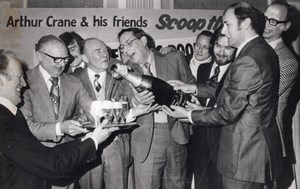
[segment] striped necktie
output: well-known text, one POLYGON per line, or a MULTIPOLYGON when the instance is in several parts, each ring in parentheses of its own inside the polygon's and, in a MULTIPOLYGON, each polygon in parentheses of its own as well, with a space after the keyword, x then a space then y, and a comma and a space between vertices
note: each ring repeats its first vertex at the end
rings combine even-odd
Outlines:
POLYGON ((58 119, 59 111, 60 99, 59 92, 58 77, 51 77, 50 80, 52 84, 52 85, 50 89, 50 95, 52 102, 53 107, 55 115, 55 118, 58 119))
POLYGON ((99 92, 101 88, 101 86, 98 80, 100 77, 100 75, 99 74, 95 74, 94 85, 95 88, 97 92, 99 92))
POLYGON ((218 82, 218 78, 220 71, 220 66, 217 66, 214 71, 214 75, 209 79, 211 82, 216 83, 218 82))

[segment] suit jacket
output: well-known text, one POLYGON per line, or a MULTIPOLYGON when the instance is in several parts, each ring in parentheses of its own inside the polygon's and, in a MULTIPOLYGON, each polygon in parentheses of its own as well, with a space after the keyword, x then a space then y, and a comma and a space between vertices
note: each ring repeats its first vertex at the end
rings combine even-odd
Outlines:
POLYGON ((20 111, 18 111, 16 116, 11 113, 7 108, 0 104, 0 188, 3 189, 13 188, 11 189, 35 188, 44 189, 47 185, 46 181, 60 179, 68 176, 76 168, 84 165, 90 161, 96 159, 96 152, 95 143, 90 138, 82 142, 79 140, 75 140, 71 142, 63 144, 53 148, 46 147, 39 142, 33 135, 29 129, 26 121, 20 111))
POLYGON ((263 38, 257 37, 246 44, 242 49, 239 55, 226 71, 225 75, 220 82, 216 91, 217 101, 218 107, 202 111, 192 111, 192 117, 193 123, 202 124, 223 125, 218 156, 218 169, 221 174, 227 177, 239 180, 263 183, 266 181, 267 173, 269 172, 268 167, 270 167, 272 178, 277 178, 281 168, 280 140, 275 121, 278 92, 279 71, 278 60, 277 56, 272 48, 267 44, 263 38))
MULTIPOLYGON (((123 83, 120 82, 120 81, 113 78, 109 68, 108 69, 105 81, 105 99, 107 100, 111 100, 111 98, 117 98, 123 95, 123 83)), ((87 70, 87 66, 86 68, 77 68, 72 75, 79 78, 82 82, 84 86, 93 99, 95 100, 97 99, 96 95, 94 91, 94 87, 92 82, 90 81, 87 70)), ((109 67, 114 64, 121 63, 121 62, 115 59, 111 59, 110 64, 109 62, 109 67)))
MULTIPOLYGON (((161 79, 166 81, 171 80, 180 80, 186 83, 195 83, 195 80, 192 74, 184 56, 181 52, 177 51, 173 51, 163 55, 155 51, 154 50, 155 68, 156 66, 157 77, 161 79)), ((153 135, 154 123, 153 114, 150 114, 139 117, 137 120, 138 124, 142 126, 132 131, 131 138, 131 142, 132 154, 136 161, 142 162, 146 159, 152 142, 153 135)), ((190 124, 182 123, 172 118, 168 117, 168 122, 169 128, 171 135, 176 142, 183 145, 188 143, 190 136, 190 124)), ((135 71, 139 73, 143 73, 142 68, 138 64, 134 64, 129 62, 129 66, 131 66, 135 71)))
MULTIPOLYGON (((57 137, 55 129, 56 121, 54 112, 51 101, 49 92, 43 77, 37 65, 36 67, 26 73, 28 78, 27 82, 29 86, 29 89, 25 90, 24 97, 24 104, 21 109, 28 123, 30 129, 35 136, 47 146, 54 146, 63 142, 71 140, 71 137, 67 136, 61 137, 57 137)), ((80 80, 80 79, 65 73, 60 76, 60 90, 59 88, 60 100, 59 114, 58 121, 60 122, 72 119, 73 115, 77 106, 83 110, 87 114, 92 121, 93 117, 89 114, 90 110, 90 105, 93 100, 88 93, 80 80)))
POLYGON ((279 89, 279 96, 276 120, 278 127, 281 139, 283 149, 283 155, 284 157, 288 156, 293 163, 295 160, 293 149, 291 131, 285 126, 284 119, 284 111, 286 107, 288 102, 288 98, 297 77, 298 73, 298 69, 299 65, 297 60, 293 54, 284 43, 285 42, 280 42, 274 49, 279 59, 280 76, 279 89))

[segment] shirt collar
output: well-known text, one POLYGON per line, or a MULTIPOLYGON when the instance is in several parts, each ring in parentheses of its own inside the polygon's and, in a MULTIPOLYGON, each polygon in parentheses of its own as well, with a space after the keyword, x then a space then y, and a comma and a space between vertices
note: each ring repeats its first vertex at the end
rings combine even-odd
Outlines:
POLYGON ((283 42, 283 40, 281 37, 277 39, 268 43, 274 50, 275 48, 279 43, 283 42))
POLYGON ((11 101, 6 98, 0 96, 0 104, 1 104, 7 108, 13 115, 16 115, 17 111, 17 106, 14 105, 11 101))
POLYGON ((191 61, 192 64, 197 67, 202 64, 211 62, 212 58, 212 56, 211 56, 208 58, 204 60, 200 61, 196 59, 194 55, 193 56, 193 57, 191 61))
POLYGON ((88 67, 87 66, 87 70, 90 80, 93 81, 94 81, 95 77, 95 74, 99 74, 100 76, 98 80, 99 81, 102 86, 103 84, 102 80, 103 81, 104 81, 106 77, 106 71, 105 71, 98 73, 94 72, 93 70, 88 67))
POLYGON ((142 66, 147 62, 151 64, 149 65, 153 65, 154 61, 154 54, 150 49, 150 52, 146 62, 142 65, 140 66, 142 66))
POLYGON ((238 48, 236 54, 236 58, 238 56, 240 52, 247 43, 252 40, 260 36, 258 35, 254 35, 254 36, 249 38, 242 43, 238 48))

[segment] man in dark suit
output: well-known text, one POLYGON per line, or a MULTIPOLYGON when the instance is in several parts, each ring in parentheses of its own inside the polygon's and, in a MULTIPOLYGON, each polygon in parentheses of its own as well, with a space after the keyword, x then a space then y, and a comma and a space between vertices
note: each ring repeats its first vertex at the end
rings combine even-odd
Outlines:
MULTIPOLYGON (((187 154, 186 145, 189 140, 190 131, 189 124, 183 123, 169 117, 161 111, 157 113, 153 113, 139 117, 137 121, 140 127, 132 131, 131 138, 131 145, 134 162, 135 182, 136 188, 160 188, 163 184, 163 177, 165 177, 164 188, 183 189, 185 180, 186 170, 186 162, 187 154)), ((162 55, 153 50, 151 37, 142 30, 137 28, 122 29, 118 36, 121 51, 129 60, 128 65, 133 68, 136 72, 148 75, 152 75, 164 80, 177 79, 187 83, 191 83, 195 82, 184 56, 181 52, 175 51, 162 55)), ((151 92, 145 91, 138 93, 133 90, 134 98, 133 104, 147 104, 151 103, 151 92)))
POLYGON ((63 41, 55 36, 51 35, 41 37, 36 46, 36 53, 39 64, 32 69, 26 72, 29 87, 24 94, 24 105, 20 108, 26 119, 30 129, 34 135, 45 145, 51 147, 61 144, 67 141, 74 140, 75 135, 86 133, 86 129, 81 127, 81 123, 79 122, 77 117, 74 117, 74 113, 77 107, 83 110, 90 120, 94 120, 90 113, 91 102, 94 101, 90 96, 80 80, 80 79, 62 72, 69 60, 69 56, 68 51, 63 41))
POLYGON ((279 91, 278 93, 279 97, 277 111, 276 121, 279 131, 281 139, 282 145, 282 152, 284 159, 284 170, 281 177, 278 181, 278 188, 288 188, 291 183, 293 179, 293 175, 292 164, 296 162, 295 157, 293 146, 293 138, 291 125, 287 124, 286 118, 290 116, 285 115, 289 105, 288 100, 291 91, 295 83, 296 79, 298 75, 299 67, 297 59, 285 44, 281 36, 292 26, 293 16, 290 5, 284 1, 276 1, 267 7, 265 12, 266 22, 266 26, 264 31, 263 36, 268 43, 275 51, 278 56, 279 60, 280 79, 279 84, 279 91))
MULTIPOLYGON (((21 102, 21 89, 27 85, 23 77, 23 73, 20 62, 13 52, 4 50, 0 50, 0 189, 10 189, 37 188, 41 189, 49 187, 47 181, 60 179, 67 177, 78 168, 85 165, 89 162, 96 159, 96 152, 99 143, 103 142, 115 128, 105 129, 99 127, 82 139, 66 143, 53 148, 46 147, 37 140, 29 130, 27 123, 22 114, 16 106, 21 102)), ((102 123, 102 126, 106 123, 102 123)))
MULTIPOLYGON (((114 99, 117 100, 123 95, 123 86, 121 82, 113 78, 109 68, 114 64, 120 63, 120 61, 110 58, 109 55, 108 48, 104 42, 96 38, 89 38, 84 41, 83 48, 83 53, 82 57, 87 66, 86 68, 77 68, 73 74, 80 79, 87 90, 94 100, 99 100, 101 101, 114 99)), ((103 146, 102 161, 89 171, 84 174, 79 181, 81 187, 86 189, 90 188, 92 189, 97 188, 99 189, 104 187, 104 183, 106 189, 127 189, 128 169, 130 162, 129 139, 130 139, 128 131, 125 130, 121 133, 116 133, 109 138, 111 139, 101 146, 103 146)))
POLYGON ((183 119, 187 119, 191 122, 200 125, 223 125, 222 130, 218 155, 218 162, 217 166, 219 171, 222 176, 223 188, 228 189, 241 189, 245 188, 262 189, 265 184, 269 184, 270 179, 277 179, 281 168, 281 148, 279 134, 275 122, 279 76, 278 59, 276 54, 272 48, 260 36, 263 32, 265 22, 264 17, 261 12, 245 2, 240 2, 232 5, 224 11, 223 20, 224 25, 222 32, 228 39, 230 45, 238 48, 235 61, 230 65, 218 86, 216 91, 217 107, 206 109, 189 111, 184 108, 176 106, 170 106, 176 111, 173 111, 167 107, 163 107, 166 113, 176 118, 183 119))

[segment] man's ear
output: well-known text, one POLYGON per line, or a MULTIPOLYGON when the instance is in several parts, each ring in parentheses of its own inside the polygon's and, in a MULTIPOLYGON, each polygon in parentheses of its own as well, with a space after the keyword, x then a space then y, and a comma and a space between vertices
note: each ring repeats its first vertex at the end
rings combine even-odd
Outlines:
POLYGON ((284 24, 283 31, 287 31, 291 26, 291 22, 288 22, 284 24))
POLYGON ((89 63, 89 61, 88 57, 84 54, 80 55, 82 56, 82 61, 86 63, 89 63))
POLYGON ((140 39, 143 45, 146 46, 147 44, 147 37, 146 36, 142 36, 140 39))
POLYGON ((42 57, 42 53, 38 51, 36 51, 36 56, 38 60, 38 62, 41 62, 43 58, 42 57))
POLYGON ((250 18, 246 18, 245 20, 241 22, 241 25, 242 29, 249 29, 247 28, 251 27, 251 19, 250 18))

